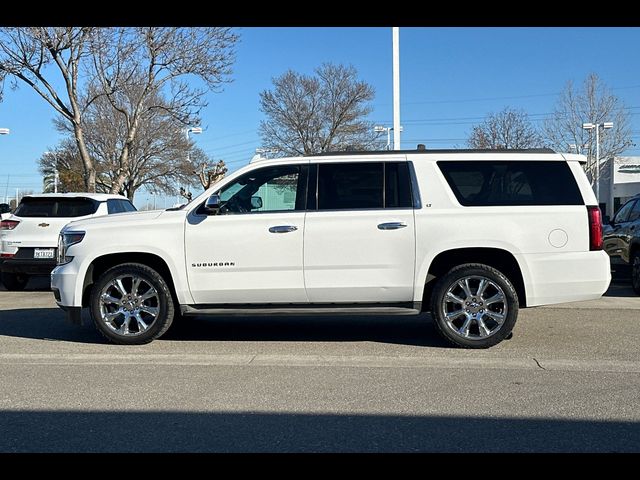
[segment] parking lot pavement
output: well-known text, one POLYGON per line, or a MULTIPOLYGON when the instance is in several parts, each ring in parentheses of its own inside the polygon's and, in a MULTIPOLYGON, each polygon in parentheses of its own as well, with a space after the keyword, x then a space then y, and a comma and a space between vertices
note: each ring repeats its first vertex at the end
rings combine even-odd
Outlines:
POLYGON ((522 310, 512 339, 483 351, 450 348, 437 333, 428 315, 397 317, 348 317, 192 318, 175 325, 164 338, 141 347, 107 345, 89 323, 80 328, 67 324, 47 288, 47 279, 37 279, 23 292, 0 292, 0 452, 194 452, 217 451, 266 452, 438 452, 640 452, 640 406, 636 400, 640 385, 640 299, 623 279, 616 281, 600 300, 522 310))

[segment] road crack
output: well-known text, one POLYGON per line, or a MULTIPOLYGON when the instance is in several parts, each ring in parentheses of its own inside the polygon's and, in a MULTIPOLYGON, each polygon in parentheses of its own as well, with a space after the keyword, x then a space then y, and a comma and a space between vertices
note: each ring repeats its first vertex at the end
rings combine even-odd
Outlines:
POLYGON ((546 368, 541 365, 539 361, 535 358, 533 358, 533 359, 539 368, 543 370, 547 370, 546 368))

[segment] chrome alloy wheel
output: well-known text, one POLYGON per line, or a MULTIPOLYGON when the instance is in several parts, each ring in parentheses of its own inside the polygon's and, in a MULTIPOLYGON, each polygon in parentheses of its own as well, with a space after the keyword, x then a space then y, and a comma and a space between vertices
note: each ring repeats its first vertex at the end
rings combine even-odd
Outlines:
POLYGON ((101 319, 108 328, 119 335, 128 336, 135 336, 143 333, 155 322, 160 310, 160 301, 158 291, 146 280, 136 275, 124 275, 115 278, 102 289, 99 302, 101 319))
POLYGON ((454 282, 445 293, 440 306, 441 312, 448 328, 456 335, 468 340, 479 340, 488 338, 499 331, 507 317, 508 312, 507 299, 502 288, 489 278, 474 275, 461 278, 454 282))

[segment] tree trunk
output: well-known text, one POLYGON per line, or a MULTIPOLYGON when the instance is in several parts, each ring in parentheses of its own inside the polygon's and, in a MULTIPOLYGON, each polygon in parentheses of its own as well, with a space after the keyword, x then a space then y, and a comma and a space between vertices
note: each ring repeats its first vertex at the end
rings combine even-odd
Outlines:
POLYGON ((81 126, 74 122, 74 131, 76 143, 78 148, 84 169, 84 179, 86 191, 90 193, 96 193, 96 171, 92 160, 90 156, 84 140, 83 130, 81 126))
POLYGON ((124 146, 119 159, 120 170, 117 177, 113 183, 111 189, 110 194, 117 194, 121 191, 125 181, 128 175, 129 147, 128 142, 124 146))

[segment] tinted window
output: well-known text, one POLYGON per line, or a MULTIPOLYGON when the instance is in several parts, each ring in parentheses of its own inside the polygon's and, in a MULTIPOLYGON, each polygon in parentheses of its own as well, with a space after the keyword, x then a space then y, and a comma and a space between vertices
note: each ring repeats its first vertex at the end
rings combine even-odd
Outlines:
POLYGON ((107 202, 108 214, 113 214, 134 211, 138 210, 132 205, 130 201, 126 200, 114 199, 108 199, 107 202))
MULTIPOLYGON (((304 210, 306 195, 306 175, 301 174, 301 169, 299 165, 287 166, 269 167, 250 172, 240 177, 219 191, 221 202, 220 214, 229 214, 304 210)), ((201 214, 205 213, 202 206, 198 208, 197 213, 201 214)))
POLYGON ((633 215, 632 211, 636 200, 631 200, 621 207, 617 214, 616 214, 614 219, 614 223, 622 223, 627 221, 631 221, 630 213, 632 217, 633 215))
POLYGON ((569 166, 563 161, 438 161, 438 165, 460 203, 466 206, 544 205, 583 205, 583 199, 569 166))
POLYGON ((99 204, 89 199, 79 198, 56 199, 52 198, 24 198, 16 210, 15 215, 23 217, 75 217, 89 215, 95 213, 99 204))
POLYGON ((635 205, 633 209, 630 214, 628 221, 632 222, 638 220, 640 217, 640 201, 636 201, 635 205))
POLYGON ((119 200, 109 199, 111 200, 107 200, 108 215, 109 214, 113 214, 120 213, 123 211, 119 200))
POLYGON ((137 211, 136 207, 129 201, 127 200, 120 200, 121 206, 123 212, 130 212, 137 211))
POLYGON ((318 176, 318 210, 376 208, 383 208, 384 170, 384 164, 380 162, 372 163, 360 162, 356 163, 320 164, 318 176))
POLYGON ((387 162, 385 165, 385 208, 405 208, 412 207, 411 186, 408 164, 405 162, 387 162))

